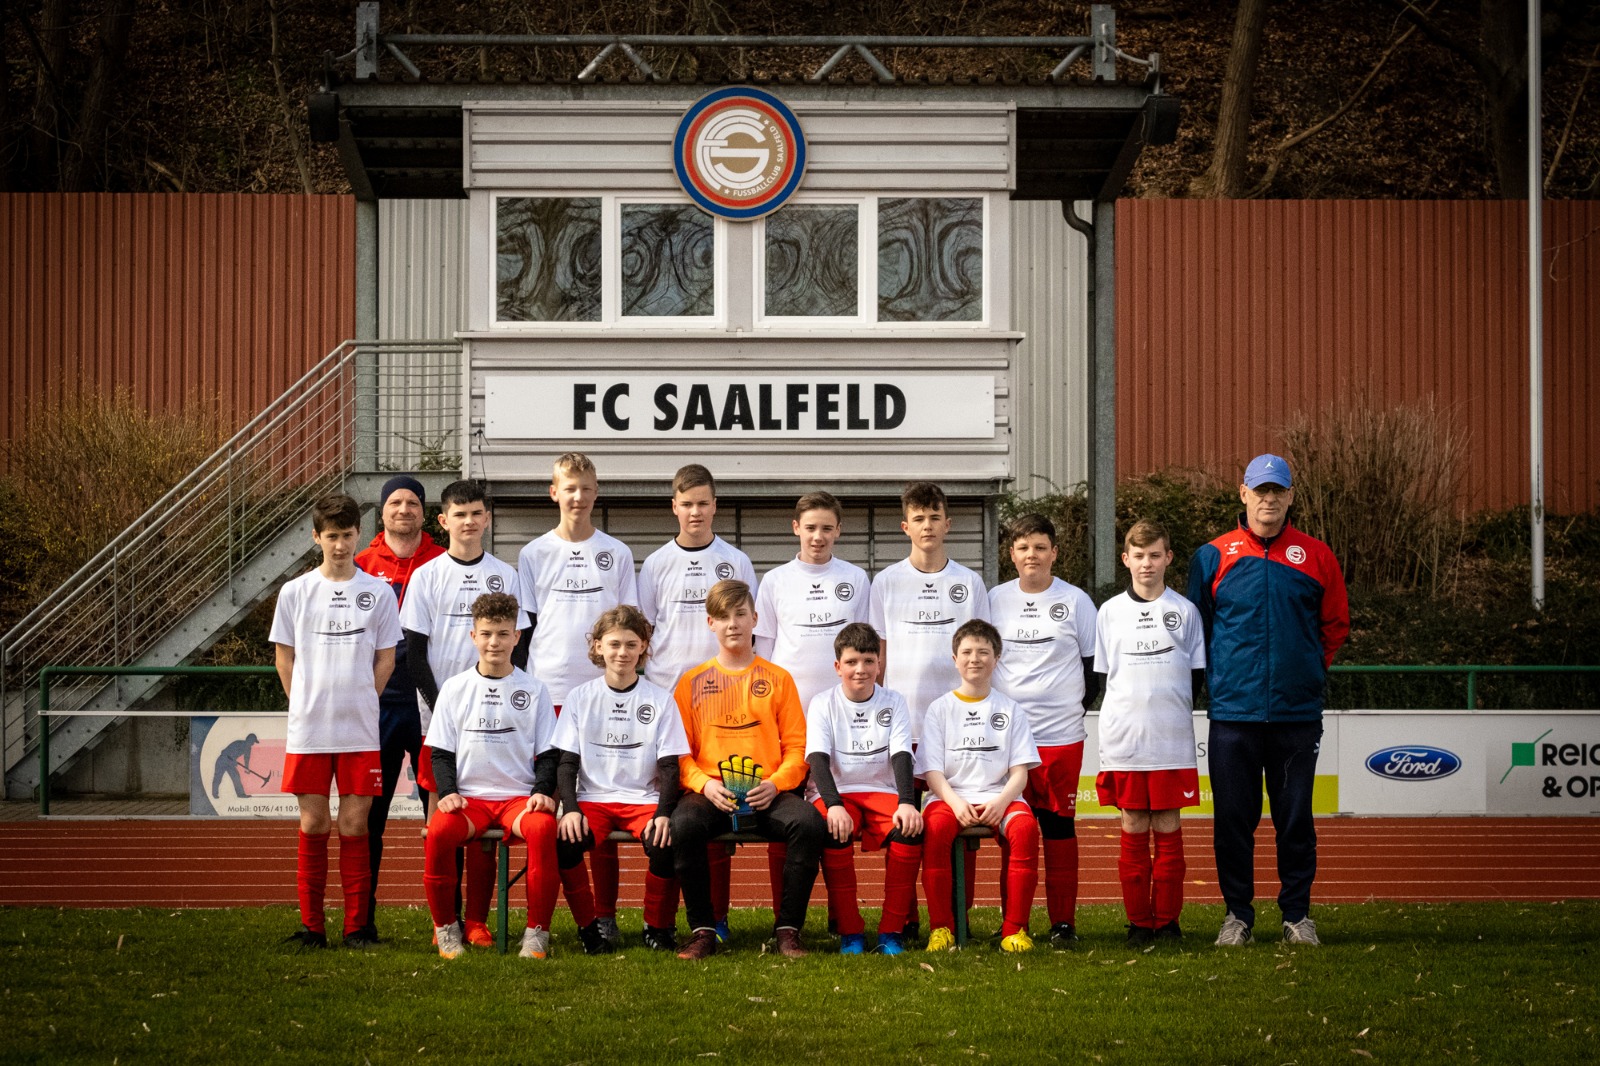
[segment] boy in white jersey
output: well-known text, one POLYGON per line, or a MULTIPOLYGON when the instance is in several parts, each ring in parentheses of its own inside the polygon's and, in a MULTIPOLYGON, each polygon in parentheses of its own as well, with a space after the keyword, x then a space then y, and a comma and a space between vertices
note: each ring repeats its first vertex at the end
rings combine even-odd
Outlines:
POLYGON ((278 676, 289 700, 283 790, 296 796, 300 821, 296 874, 302 925, 287 941, 302 947, 327 947, 324 908, 331 824, 328 786, 335 781, 339 792, 339 869, 344 898, 344 944, 361 948, 375 941, 365 931, 371 873, 367 823, 372 797, 382 794, 378 697, 394 667, 394 648, 402 637, 395 598, 385 582, 359 571, 354 563, 360 520, 359 504, 342 494, 320 498, 312 508, 313 539, 324 555, 320 567, 286 584, 279 593, 271 633, 278 676))
POLYGON ((1055 527, 1045 516, 1030 512, 1017 518, 1003 534, 1019 576, 989 593, 990 620, 1002 634, 1004 650, 994 676, 994 687, 1025 708, 1042 764, 1031 772, 1024 796, 1037 818, 1043 840, 1046 897, 1052 947, 1063 948, 1075 943, 1075 907, 1078 888, 1079 860, 1074 821, 1086 733, 1083 712, 1099 692, 1099 677, 1092 672, 1096 609, 1089 595, 1052 574, 1058 555, 1055 527))
POLYGON ((884 569, 871 583, 869 621, 882 638, 884 649, 884 685, 904 694, 912 713, 913 742, 919 740, 924 712, 933 701, 956 687, 961 681, 949 653, 951 635, 967 620, 988 618, 988 594, 981 576, 949 558, 944 545, 950 529, 946 496, 937 484, 915 481, 906 486, 901 498, 904 519, 901 527, 911 541, 909 557, 884 569))
POLYGON ((449 960, 464 952, 463 934, 455 912, 456 850, 493 827, 526 842, 528 847, 526 881, 528 918, 520 953, 524 957, 545 959, 549 950, 549 928, 556 897, 554 793, 556 762, 553 739, 556 722, 547 687, 510 662, 518 640, 518 601, 502 592, 481 594, 474 602, 472 639, 480 655, 475 667, 447 679, 437 695, 429 736, 438 800, 429 822, 425 851, 424 882, 439 955, 449 960))
MULTIPOLYGON (((715 479, 704 465, 690 464, 678 469, 672 483, 672 509, 679 526, 679 535, 645 559, 639 577, 639 605, 655 630, 645 672, 651 682, 673 690, 683 673, 717 654, 717 641, 705 622, 705 597, 711 586, 721 580, 739 580, 756 590, 757 580, 749 556, 713 533, 712 525, 717 509, 715 479)), ((602 926, 609 936, 615 928, 617 884, 616 845, 603 841, 597 846, 595 895, 602 926)), ((725 939, 731 869, 729 848, 713 843, 710 856, 717 924, 725 939)), ((782 865, 781 849, 768 849, 769 869, 777 858, 773 900, 778 900, 782 865)))
POLYGON ((1182 807, 1198 805, 1197 760, 1192 718, 1193 696, 1203 678, 1206 659, 1203 624, 1191 600, 1166 588, 1164 576, 1173 556, 1167 531, 1156 523, 1141 520, 1126 533, 1122 560, 1132 576, 1129 591, 1104 603, 1097 618, 1094 670, 1107 676, 1099 721, 1099 754, 1101 769, 1096 781, 1100 803, 1120 808, 1122 826, 1119 874, 1128 920, 1128 943, 1139 946, 1157 938, 1179 940, 1185 864, 1179 815, 1182 807))
MULTIPOLYGON (((492 521, 492 505, 481 483, 463 479, 447 485, 440 497, 439 523, 449 537, 448 552, 423 564, 412 574, 400 616, 407 643, 410 671, 419 699, 422 741, 417 776, 418 786, 431 794, 435 788, 427 739, 433 705, 437 702, 440 685, 456 674, 472 668, 480 659, 473 641, 472 603, 486 592, 504 592, 516 596, 518 588, 517 570, 484 550, 483 541, 492 521)), ((495 876, 495 852, 473 847, 464 851, 466 891, 463 927, 468 944, 493 947, 494 940, 486 922, 495 876)), ((526 670, 531 627, 527 615, 519 610, 515 623, 523 634, 512 656, 513 665, 526 670)), ((430 795, 428 813, 432 813, 433 801, 430 795)))
POLYGON ((604 667, 605 676, 572 689, 558 722, 555 745, 559 752, 557 783, 563 809, 558 829, 557 855, 562 884, 584 948, 588 954, 610 953, 614 945, 602 935, 583 854, 614 830, 625 830, 641 842, 648 861, 644 895, 644 944, 653 950, 676 950, 675 930, 678 892, 669 822, 680 792, 679 759, 690 750, 672 692, 639 675, 650 649, 652 628, 640 609, 623 605, 604 613, 591 632, 592 658, 604 667))
POLYGON ((863 851, 887 849, 884 900, 878 929, 877 952, 893 956, 903 953, 902 932, 916 903, 916 877, 921 855, 923 821, 915 802, 914 772, 908 707, 900 694, 877 685, 881 640, 871 626, 857 621, 844 627, 834 640, 838 685, 813 697, 807 713, 807 760, 819 798, 813 803, 826 819, 830 839, 822 857, 823 873, 840 940, 840 954, 864 953, 864 923, 859 907, 853 843, 860 839, 863 851))
POLYGON ((914 767, 934 797, 924 809, 923 881, 932 930, 926 949, 933 952, 955 947, 951 859, 952 846, 961 828, 983 824, 993 829, 1001 844, 1003 917, 1001 947, 1006 952, 1023 952, 1033 948, 1027 927, 1038 880, 1039 826, 1029 806, 1020 800, 1031 770, 1041 764, 1025 712, 1007 696, 992 689, 992 678, 1003 647, 999 632, 985 620, 971 620, 958 628, 951 642, 960 686, 935 700, 928 709, 914 767))

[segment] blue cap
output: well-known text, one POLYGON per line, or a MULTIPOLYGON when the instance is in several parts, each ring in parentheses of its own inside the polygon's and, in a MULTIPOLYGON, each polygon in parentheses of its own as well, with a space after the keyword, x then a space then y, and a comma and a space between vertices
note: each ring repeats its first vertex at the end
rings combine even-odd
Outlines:
POLYGON ((1280 456, 1268 453, 1259 455, 1248 464, 1243 477, 1243 483, 1247 488, 1254 489, 1263 484, 1276 484, 1287 488, 1292 487, 1292 475, 1288 461, 1280 456))
POLYGON ((381 488, 379 503, 380 509, 393 493, 400 490, 407 490, 412 492, 421 504, 426 504, 425 490, 422 484, 414 478, 404 475, 397 475, 387 480, 381 488))

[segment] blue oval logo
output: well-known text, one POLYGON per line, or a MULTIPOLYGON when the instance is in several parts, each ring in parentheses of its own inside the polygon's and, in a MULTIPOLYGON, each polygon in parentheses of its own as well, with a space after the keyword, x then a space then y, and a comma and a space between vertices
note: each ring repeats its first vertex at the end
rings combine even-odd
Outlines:
POLYGON ((1461 758, 1448 750, 1421 745, 1392 746, 1372 753, 1365 761, 1366 769, 1379 776, 1393 780, 1420 781, 1435 780, 1455 774, 1462 766, 1461 758))

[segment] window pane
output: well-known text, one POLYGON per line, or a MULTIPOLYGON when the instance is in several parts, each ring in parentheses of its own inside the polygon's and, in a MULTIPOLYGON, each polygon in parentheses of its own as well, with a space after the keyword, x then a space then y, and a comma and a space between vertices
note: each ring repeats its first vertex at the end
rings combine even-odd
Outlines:
POLYGON ((879 321, 976 321, 982 317, 982 201, 978 198, 886 198, 879 200, 879 321))
POLYGON ((621 207, 621 254, 620 261, 622 314, 626 316, 708 316, 714 314, 715 244, 712 218, 689 204, 632 204, 621 207))
POLYGON ((765 223, 766 314, 770 316, 855 316, 858 312, 858 208, 854 205, 789 205, 768 216, 765 223))
POLYGON ((503 198, 497 202, 497 318, 502 321, 599 321, 601 308, 601 214, 599 198, 503 198))

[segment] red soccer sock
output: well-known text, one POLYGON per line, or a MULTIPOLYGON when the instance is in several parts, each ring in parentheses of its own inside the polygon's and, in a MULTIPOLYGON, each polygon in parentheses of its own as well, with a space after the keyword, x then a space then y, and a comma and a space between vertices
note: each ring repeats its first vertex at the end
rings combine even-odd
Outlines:
POLYGON ((1002 936, 1009 936, 1028 927, 1038 883, 1039 851, 1039 833, 1037 821, 1030 815, 1014 815, 1005 824, 1001 840, 1003 857, 1003 911, 1002 936))
POLYGON ((588 865, 582 857, 572 866, 559 871, 560 883, 575 923, 580 929, 590 924, 597 916, 596 894, 591 887, 588 865))
POLYGON ((589 865, 592 875, 594 909, 596 917, 616 918, 620 880, 620 863, 617 843, 604 839, 599 839, 589 855, 589 865))
POLYGON ((463 916, 466 921, 486 922, 492 897, 496 887, 498 845, 491 841, 486 848, 484 842, 475 839, 466 843, 464 855, 464 891, 463 916))
POLYGON ((329 833, 311 834, 299 831, 296 876, 302 924, 310 931, 320 933, 325 932, 324 900, 327 882, 329 833))
POLYGON ((679 885, 676 878, 664 878, 648 871, 645 878, 644 901, 644 920, 646 925, 656 928, 675 929, 679 894, 679 885))
MULTIPOLYGON (((977 881, 978 848, 964 848, 963 872, 964 876, 966 905, 968 912, 974 907, 977 881)), ((1002 877, 1002 910, 1005 905, 1005 885, 1002 877)))
POLYGON ((368 898, 372 882, 369 837, 364 833, 359 836, 339 835, 339 865, 344 904, 344 935, 349 935, 365 927, 368 920, 368 898))
MULTIPOLYGON (((773 913, 775 921, 780 913, 784 879, 784 868, 787 857, 787 848, 785 844, 773 843, 767 846, 767 861, 773 913)), ((830 911, 833 909, 830 895, 830 911)))
POLYGON ((1145 928, 1154 928, 1151 901, 1152 864, 1148 831, 1136 834, 1124 830, 1121 835, 1121 845, 1118 868, 1126 912, 1131 924, 1145 928))
POLYGON ((1184 892, 1183 882, 1186 866, 1183 849, 1182 828, 1170 833, 1154 833, 1154 858, 1151 877, 1152 920, 1154 927, 1159 928, 1177 920, 1181 912, 1184 892))
POLYGON ((953 878, 951 863, 951 849, 960 827, 954 815, 947 806, 940 804, 926 811, 922 861, 922 880, 927 903, 930 929, 954 928, 953 902, 952 898, 953 878))
POLYGON ((558 893, 559 878, 555 852, 556 822, 553 815, 543 812, 529 812, 522 817, 521 828, 526 835, 527 853, 527 872, 525 877, 527 894, 527 924, 529 928, 539 927, 548 930, 552 920, 558 893))
POLYGON ((436 812, 429 822, 424 858, 424 887, 432 922, 436 926, 444 926, 455 922, 457 918, 456 894, 458 879, 455 853, 468 838, 470 826, 463 817, 436 812))
POLYGON ((835 917, 837 933, 842 936, 864 933, 865 925, 859 906, 854 845, 850 847, 823 848, 821 866, 827 893, 829 911, 835 917))
POLYGON ((916 879, 921 858, 920 848, 896 841, 888 844, 886 861, 884 902, 878 930, 879 934, 888 933, 899 934, 916 910, 916 879))
POLYGON ((1079 878, 1079 849, 1076 837, 1064 839, 1044 839, 1043 847, 1048 916, 1052 926, 1063 923, 1075 925, 1075 910, 1079 878))
POLYGON ((713 842, 707 845, 707 860, 712 901, 713 917, 717 922, 726 921, 730 905, 732 857, 726 845, 713 842))

